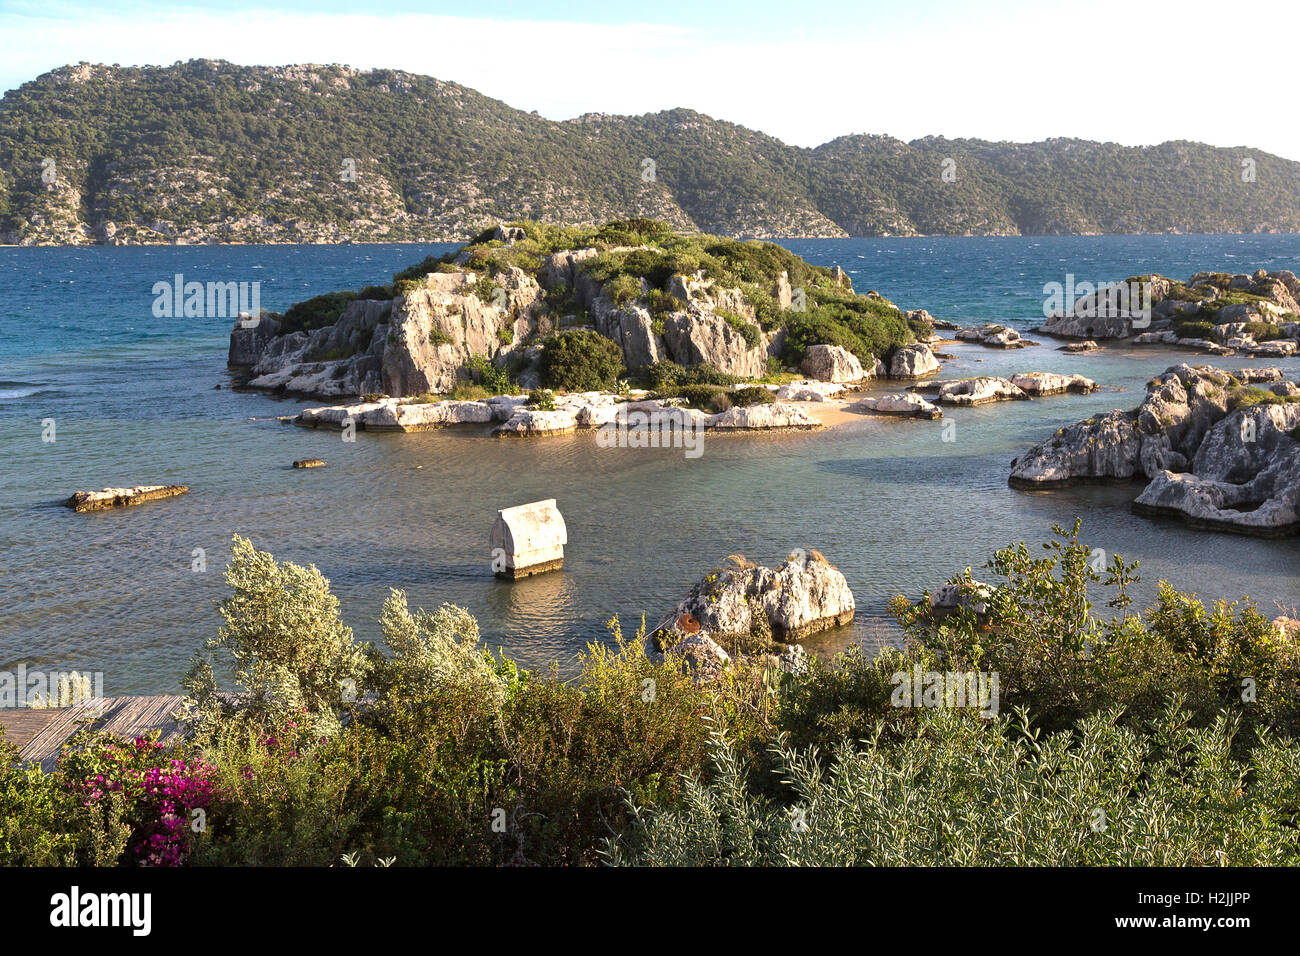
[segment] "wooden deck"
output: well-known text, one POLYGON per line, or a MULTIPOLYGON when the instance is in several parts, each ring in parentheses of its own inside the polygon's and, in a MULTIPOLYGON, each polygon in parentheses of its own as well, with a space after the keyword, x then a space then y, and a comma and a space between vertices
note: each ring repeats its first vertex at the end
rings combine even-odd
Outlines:
POLYGON ((38 762, 46 772, 53 770, 64 743, 78 730, 87 725, 127 738, 146 735, 157 730, 163 743, 182 737, 182 732, 173 715, 181 705, 183 698, 179 696, 127 696, 88 701, 70 708, 38 709, 0 709, 0 725, 8 741, 19 748, 19 758, 25 762, 38 762))

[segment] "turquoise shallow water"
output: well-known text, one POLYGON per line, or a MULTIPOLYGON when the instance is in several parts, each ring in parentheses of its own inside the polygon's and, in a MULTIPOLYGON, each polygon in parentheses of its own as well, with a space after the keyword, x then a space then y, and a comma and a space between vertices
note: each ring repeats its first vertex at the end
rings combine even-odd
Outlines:
MULTIPOLYGON (((1081 371, 1109 387, 1100 393, 951 411, 957 441, 941 441, 941 424, 866 418, 819 434, 707 437, 703 456, 692 461, 671 450, 600 449, 589 433, 535 441, 495 441, 474 428, 407 436, 359 434, 356 444, 269 420, 310 404, 223 390, 228 319, 153 319, 152 284, 182 272, 188 280, 262 281, 262 305, 277 309, 308 295, 378 281, 440 246, 0 249, 0 670, 16 665, 103 670, 108 694, 169 690, 205 637, 216 631, 222 566, 231 533, 244 534, 282 558, 315 563, 330 577, 350 625, 368 639, 388 587, 407 588, 413 603, 459 602, 478 615, 486 638, 530 664, 569 660, 587 641, 603 639, 609 616, 657 618, 698 576, 732 551, 769 563, 796 546, 819 548, 844 571, 860 605, 856 625, 813 642, 825 650, 878 637, 885 604, 899 590, 914 594, 1016 539, 1040 540, 1080 515, 1090 544, 1143 561, 1143 600, 1162 576, 1205 595, 1300 603, 1299 543, 1210 535, 1130 515, 1128 504, 1141 486, 1090 486, 1032 495, 1005 486, 1009 459, 1059 426, 1098 411, 1136 405, 1150 376, 1190 356, 1163 350, 1115 350, 1069 357, 1053 346, 1006 353, 962 345, 945 375, 1002 374, 1029 369, 1081 371), (486 538, 496 508, 544 497, 558 498, 571 539, 564 572, 509 585, 491 576, 486 538), (194 490, 180 498, 112 513, 75 515, 57 504, 75 489, 144 482, 184 482, 194 490), (294 472, 292 459, 325 457, 326 469, 294 472), (195 548, 206 551, 208 571, 190 571, 195 548), (43 419, 56 422, 57 441, 41 442, 43 419)), ((1150 270, 1183 277, 1198 269, 1300 268, 1300 236, 790 241, 788 246, 817 263, 844 265, 856 283, 941 317, 1037 324, 1047 281, 1110 280, 1150 270)))

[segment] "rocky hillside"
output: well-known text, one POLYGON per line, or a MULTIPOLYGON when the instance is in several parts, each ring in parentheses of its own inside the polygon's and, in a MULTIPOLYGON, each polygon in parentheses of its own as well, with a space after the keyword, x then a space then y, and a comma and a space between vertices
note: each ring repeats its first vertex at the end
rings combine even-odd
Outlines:
POLYGON ((847 136, 810 150, 684 109, 633 117, 592 114, 558 123, 518 110, 462 86, 394 70, 359 71, 337 66, 242 67, 207 59, 158 69, 79 65, 52 71, 0 99, 0 241, 11 243, 329 242, 464 239, 491 222, 525 217, 553 223, 591 224, 633 216, 659 217, 682 230, 757 236, 916 235, 1300 231, 1300 165, 1248 148, 1220 149, 1184 141, 1140 149, 1065 139, 1025 145, 930 138, 907 143, 884 136, 847 136))
POLYGON ((796 367, 825 381, 856 380, 881 373, 914 378, 938 367, 923 341, 933 333, 930 317, 921 310, 905 314, 874 291, 857 294, 842 269, 814 267, 776 244, 677 232, 664 222, 640 218, 591 229, 519 222, 493 227, 453 254, 423 261, 397 274, 391 284, 323 295, 295 305, 283 314, 242 317, 232 332, 229 361, 253 387, 323 397, 448 395, 466 388, 489 393, 541 387, 574 392, 613 387, 625 376, 654 388, 719 389, 796 367))

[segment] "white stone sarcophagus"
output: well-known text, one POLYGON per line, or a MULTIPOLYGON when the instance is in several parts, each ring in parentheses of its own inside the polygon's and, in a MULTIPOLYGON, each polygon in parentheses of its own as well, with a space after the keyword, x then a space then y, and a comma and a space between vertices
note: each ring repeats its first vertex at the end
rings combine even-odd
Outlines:
POLYGON ((555 499, 548 499, 499 510, 488 541, 492 550, 492 567, 498 577, 516 579, 562 568, 567 535, 565 522, 557 507, 555 499))

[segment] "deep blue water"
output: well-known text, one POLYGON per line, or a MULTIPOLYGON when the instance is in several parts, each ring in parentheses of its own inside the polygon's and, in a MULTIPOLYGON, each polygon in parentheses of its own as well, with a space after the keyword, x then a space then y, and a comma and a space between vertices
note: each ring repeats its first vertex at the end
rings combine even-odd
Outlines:
MULTIPOLYGON (((0 249, 0 670, 15 664, 105 670, 107 693, 166 692, 219 622, 214 607, 225 591, 219 575, 231 534, 242 533, 281 558, 316 564, 330 577, 348 623, 368 639, 388 587, 406 588, 414 604, 461 603, 478 615, 485 637, 531 664, 570 660, 588 641, 601 640, 610 615, 658 617, 705 571, 732 551, 770 563, 797 546, 820 548, 844 571, 859 602, 858 626, 825 642, 869 638, 892 593, 917 593, 1015 539, 1039 540, 1079 514, 1093 544, 1143 561, 1145 597, 1160 575, 1207 595, 1300 603, 1295 573, 1300 543, 1205 534, 1128 514, 1136 488, 1089 487, 1033 496, 1006 488, 1008 459, 1061 425, 1111 407, 1133 407, 1151 375, 1190 356, 1163 350, 1113 350, 1070 357, 1049 347, 1009 353, 957 346, 951 375, 1078 369, 1109 387, 1101 393, 951 412, 960 440, 944 444, 931 424, 867 419, 814 435, 719 437, 693 462, 665 450, 598 449, 589 434, 526 442, 491 441, 473 429, 410 435, 365 435, 346 445, 337 434, 284 427, 272 419, 311 403, 223 389, 229 318, 155 319, 153 286, 181 273, 187 281, 261 282, 261 305, 275 310, 317 293, 387 281, 393 272, 447 246, 331 246, 0 249), (486 538, 496 508, 544 497, 558 497, 571 533, 565 571, 512 585, 495 581, 488 565, 486 538), (154 482, 188 483, 187 496, 111 513, 78 516, 57 504, 76 489, 154 482), (330 462, 326 469, 295 473, 287 464, 314 455, 330 462), (196 548, 208 557, 208 571, 191 570, 196 548), (41 441, 47 420, 55 422, 56 441, 41 441)), ((1039 323, 1046 282, 1109 281, 1153 271, 1183 278, 1198 270, 1300 269, 1299 236, 791 240, 787 246, 819 265, 842 264, 860 291, 875 289, 905 308, 924 308, 941 318, 1039 323)))

